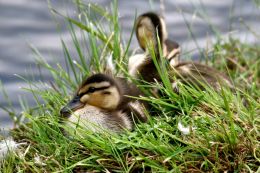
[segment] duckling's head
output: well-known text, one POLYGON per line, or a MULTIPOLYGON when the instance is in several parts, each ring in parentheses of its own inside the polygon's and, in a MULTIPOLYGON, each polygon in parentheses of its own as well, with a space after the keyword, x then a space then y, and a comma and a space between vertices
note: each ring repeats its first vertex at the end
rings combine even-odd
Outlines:
POLYGON ((121 101, 121 91, 116 81, 111 77, 107 75, 103 74, 95 74, 85 80, 81 85, 77 91, 76 94, 72 100, 65 106, 61 109, 60 113, 63 117, 67 117, 73 112, 82 108, 86 105, 91 105, 101 109, 110 110, 114 110, 117 108, 121 101))
POLYGON ((136 36, 138 40, 140 46, 143 50, 147 50, 147 45, 152 46, 157 46, 157 47, 154 47, 156 51, 157 48, 158 46, 157 36, 159 37, 160 43, 163 44, 163 43, 167 37, 167 34, 164 20, 160 16, 155 13, 151 12, 148 12, 141 15, 137 18, 136 27, 136 36))

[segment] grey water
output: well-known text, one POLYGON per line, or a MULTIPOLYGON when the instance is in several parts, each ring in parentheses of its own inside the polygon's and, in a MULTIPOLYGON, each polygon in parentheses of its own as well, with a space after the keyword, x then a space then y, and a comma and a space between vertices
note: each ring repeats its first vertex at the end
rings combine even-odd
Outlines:
MULTIPOLYGON (((19 76, 29 77, 34 74, 34 79, 36 83, 40 81, 47 82, 52 80, 51 75, 44 70, 40 76, 38 67, 35 64, 35 57, 30 47, 32 45, 37 48, 46 61, 53 65, 58 62, 64 65, 63 53, 60 39, 63 38, 68 46, 72 44, 69 31, 66 26, 62 17, 52 15, 50 11, 48 2, 44 0, 0 0, 0 80, 6 91, 15 110, 19 113, 21 110, 20 99, 26 99, 31 107, 35 105, 33 96, 21 88, 28 86, 19 76)), ((135 17, 135 12, 138 15, 147 11, 154 11, 160 13, 165 17, 168 33, 170 38, 178 42, 182 47, 183 52, 192 52, 194 58, 199 56, 198 52, 199 48, 205 48, 213 44, 216 39, 215 37, 218 33, 221 37, 226 38, 231 35, 247 43, 259 43, 260 27, 260 7, 256 5, 254 0, 227 0, 223 1, 201 0, 156 0, 119 0, 118 4, 120 24, 122 29, 122 36, 126 41, 129 39, 135 17), (163 2, 164 6, 160 6, 160 2, 163 2), (217 34, 214 30, 217 29, 217 34)), ((66 0, 50 0, 51 6, 59 12, 72 16, 76 16, 72 1, 66 0)), ((0 110, 0 129, 8 129, 12 128, 13 124, 11 119, 5 111, 0 110)), ((104 7, 111 8, 111 1, 107 0, 101 0, 97 1, 92 1, 104 7)), ((1 91, 0 96, 0 106, 8 106, 9 102, 1 91)), ((130 48, 132 50, 138 47, 137 40, 133 38, 130 48)))

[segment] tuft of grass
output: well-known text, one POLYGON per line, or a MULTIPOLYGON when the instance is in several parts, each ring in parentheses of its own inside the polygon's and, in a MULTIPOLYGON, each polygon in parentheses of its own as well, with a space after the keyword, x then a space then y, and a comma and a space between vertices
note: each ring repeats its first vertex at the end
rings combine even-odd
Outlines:
MULTIPOLYGON (((204 92, 190 86, 179 84, 179 94, 173 93, 167 73, 165 63, 156 63, 156 58, 152 56, 164 84, 151 84, 143 82, 137 85, 145 90, 155 88, 159 89, 162 94, 162 98, 156 98, 147 92, 146 96, 137 99, 145 100, 152 105, 149 111, 149 122, 141 124, 136 124, 136 129, 131 132, 127 131, 122 134, 111 134, 107 133, 97 134, 84 130, 69 136, 63 135, 63 126, 59 118, 59 110, 67 101, 84 77, 96 72, 105 72, 106 58, 111 55, 116 66, 116 73, 128 76, 126 68, 130 41, 125 45, 122 44, 116 1, 112 6, 110 11, 93 4, 85 4, 80 1, 75 1, 80 18, 76 19, 70 18, 52 9, 56 15, 62 15, 67 22, 77 55, 75 59, 69 52, 65 42, 61 38, 66 64, 66 70, 59 63, 55 67, 48 64, 37 50, 33 49, 37 57, 38 65, 49 71, 53 78, 53 83, 43 83, 39 86, 31 81, 21 77, 31 86, 25 89, 33 95, 37 104, 35 108, 25 108, 22 114, 28 122, 13 130, 11 135, 19 142, 24 142, 28 145, 21 146, 19 150, 0 164, 0 171, 5 172, 101 172, 223 172, 255 172, 259 171, 260 154, 259 137, 260 118, 259 59, 259 50, 255 46, 243 44, 237 41, 230 40, 224 43, 217 43, 214 47, 213 56, 209 64, 230 75, 237 87, 232 91, 223 87, 220 92, 215 91, 208 87, 204 92), (226 59, 233 56, 238 58, 235 69, 227 70, 228 65, 226 59), (190 133, 185 135, 178 128, 179 121, 190 129, 190 133), (82 44, 82 40, 89 43, 88 45, 82 44)), ((12 109, 6 109, 12 117, 12 109)), ((23 105, 27 104, 22 101, 23 105)))

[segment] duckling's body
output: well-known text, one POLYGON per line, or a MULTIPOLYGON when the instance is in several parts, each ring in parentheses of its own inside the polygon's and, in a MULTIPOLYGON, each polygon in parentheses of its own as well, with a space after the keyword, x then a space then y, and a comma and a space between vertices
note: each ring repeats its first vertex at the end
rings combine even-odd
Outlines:
POLYGON ((169 79, 171 80, 174 90, 176 90, 176 78, 180 81, 189 84, 195 84, 201 88, 204 88, 206 84, 214 88, 215 89, 219 89, 222 84, 227 86, 232 87, 232 84, 227 76, 213 68, 199 63, 190 61, 184 62, 180 62, 179 57, 180 52, 180 48, 178 44, 173 41, 167 40, 167 34, 165 24, 162 18, 152 12, 148 12, 138 17, 137 22, 136 29, 136 33, 137 39, 141 48, 146 51, 142 56, 138 55, 129 58, 129 72, 131 76, 142 79, 147 82, 152 82, 156 81, 161 82, 160 76, 157 70, 149 49, 154 48, 154 54, 159 65, 162 63, 160 57, 159 53, 158 40, 160 41, 162 48, 163 53, 163 57, 168 63, 167 69, 169 74, 169 79))
MULTIPOLYGON (((114 78, 110 76, 103 74, 95 74, 84 81, 77 91, 75 96, 66 106, 61 109, 61 114, 65 119, 65 123, 74 128, 80 126, 93 131, 100 131, 101 129, 115 132, 119 132, 124 129, 133 130, 133 118, 131 112, 132 109, 136 109, 130 104, 137 101, 126 96, 128 95, 137 97, 140 92, 133 84, 128 83, 125 79, 121 78, 114 78)), ((146 122, 146 117, 142 110, 137 110, 134 112, 138 114, 136 119, 146 122)), ((143 105, 140 103, 140 107, 144 109, 143 105)))
POLYGON ((75 129, 79 126, 94 132, 100 132, 104 130, 107 131, 116 132, 120 132, 124 129, 131 130, 133 129, 133 123, 127 112, 123 112, 123 110, 107 111, 91 105, 86 105, 81 109, 77 110, 72 114, 70 115, 66 121, 66 124, 75 129))

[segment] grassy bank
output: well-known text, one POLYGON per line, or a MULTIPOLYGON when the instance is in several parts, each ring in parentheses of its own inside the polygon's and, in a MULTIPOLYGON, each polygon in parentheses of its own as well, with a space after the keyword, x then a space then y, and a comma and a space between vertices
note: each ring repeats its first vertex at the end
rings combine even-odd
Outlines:
MULTIPOLYGON (((106 68, 107 58, 111 56, 116 65, 115 74, 127 74, 127 64, 130 53, 128 47, 132 40, 121 40, 121 32, 118 20, 117 6, 115 2, 111 9, 107 10, 95 5, 84 5, 77 0, 76 4, 80 18, 75 19, 63 16, 68 25, 77 55, 71 55, 66 43, 62 41, 66 65, 65 69, 58 64, 54 66, 49 65, 34 48, 38 63, 42 69, 48 70, 53 75, 53 82, 36 85, 33 81, 22 78, 31 86, 25 89, 32 94, 38 106, 33 108, 26 106, 26 102, 21 102, 24 110, 16 121, 17 125, 22 122, 18 121, 27 118, 29 122, 12 131, 12 136, 19 142, 24 143, 15 154, 10 155, 0 166, 1 172, 70 172, 74 171, 115 172, 219 172, 227 171, 232 172, 254 172, 259 171, 260 155, 259 143, 260 109, 260 47, 256 45, 249 45, 241 43, 237 40, 231 39, 225 42, 221 40, 215 44, 210 53, 210 58, 205 51, 206 60, 202 62, 215 67, 230 76, 236 87, 234 91, 224 88, 217 92, 208 87, 205 91, 197 90, 190 86, 179 85, 180 94, 174 94, 167 85, 155 85, 149 84, 139 87, 146 88, 159 87, 164 96, 159 99, 148 95, 142 99, 147 100, 152 106, 153 111, 149 113, 149 123, 137 123, 135 130, 131 132, 127 131, 119 135, 106 133, 94 134, 86 130, 65 136, 62 131, 63 126, 59 117, 59 110, 70 98, 80 82, 87 76, 94 72, 103 72, 106 68), (189 134, 184 134, 179 125, 179 121, 188 128, 189 134)), ((52 12, 56 15, 62 15, 53 9, 52 12)), ((10 115, 13 115, 11 109, 5 109, 10 111, 10 115)), ((188 53, 181 56, 190 56, 188 53)), ((162 77, 166 79, 166 74, 162 77)))

